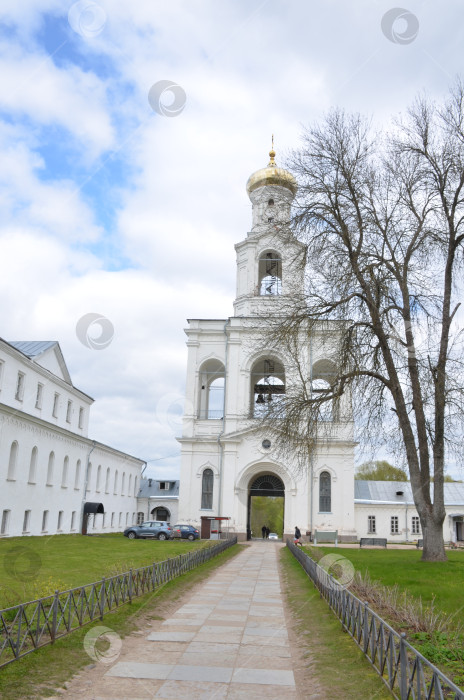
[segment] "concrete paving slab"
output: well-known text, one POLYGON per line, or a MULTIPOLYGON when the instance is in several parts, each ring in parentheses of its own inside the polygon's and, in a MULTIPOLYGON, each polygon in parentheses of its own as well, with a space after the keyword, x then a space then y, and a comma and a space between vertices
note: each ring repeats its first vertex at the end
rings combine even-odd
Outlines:
POLYGON ((190 681, 200 681, 229 683, 232 680, 233 668, 229 667, 206 666, 184 665, 177 665, 173 667, 168 676, 169 680, 190 681))
POLYGON ((277 685, 294 687, 295 685, 293 671, 285 670, 260 669, 248 668, 236 668, 233 673, 232 679, 232 683, 237 682, 242 683, 266 685, 277 685))
POLYGON ((174 681, 170 680, 162 684, 161 688, 151 697, 156 698, 162 698, 180 700, 227 700, 229 685, 225 683, 191 682, 174 681))
POLYGON ((195 636, 196 632, 172 631, 162 631, 160 632, 153 632, 148 635, 147 640, 152 641, 180 642, 189 642, 193 640, 195 636))
POLYGON ((118 662, 107 672, 106 676, 115 676, 125 678, 162 680, 167 679, 175 666, 164 664, 151 663, 129 662, 118 662))

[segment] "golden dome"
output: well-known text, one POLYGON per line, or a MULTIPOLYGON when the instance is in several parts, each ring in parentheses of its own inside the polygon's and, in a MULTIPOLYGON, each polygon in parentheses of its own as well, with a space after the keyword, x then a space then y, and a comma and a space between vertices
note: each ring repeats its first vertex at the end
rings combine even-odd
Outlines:
POLYGON ((249 196, 254 190, 267 185, 275 185, 287 188, 295 195, 298 187, 295 179, 291 173, 284 169, 276 166, 275 159, 275 152, 273 146, 273 138, 272 141, 272 148, 269 153, 270 159, 268 166, 257 171, 249 177, 246 187, 249 196))

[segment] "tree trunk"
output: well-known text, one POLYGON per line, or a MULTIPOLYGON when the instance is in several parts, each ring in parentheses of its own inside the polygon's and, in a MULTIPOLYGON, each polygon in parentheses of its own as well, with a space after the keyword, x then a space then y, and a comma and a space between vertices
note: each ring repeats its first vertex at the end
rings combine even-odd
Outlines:
POLYGON ((443 518, 438 521, 434 519, 430 512, 422 524, 423 528, 423 553, 421 559, 423 561, 446 561, 447 559, 444 547, 443 536, 443 518))

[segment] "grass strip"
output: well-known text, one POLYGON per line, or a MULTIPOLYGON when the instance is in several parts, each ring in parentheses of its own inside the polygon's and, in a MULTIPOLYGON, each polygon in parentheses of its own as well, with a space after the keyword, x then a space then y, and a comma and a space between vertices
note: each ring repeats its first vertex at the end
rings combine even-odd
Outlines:
MULTIPOLYGON (((334 700, 368 700, 372 699, 381 700, 393 697, 365 657, 348 634, 342 630, 341 624, 286 546, 281 550, 281 561, 283 569, 284 588, 294 621, 295 628, 300 640, 299 648, 307 665, 325 690, 327 696, 334 700)), ((308 698, 312 693, 308 688, 308 698)))
POLYGON ((105 625, 124 637, 137 629, 142 616, 146 619, 160 619, 156 608, 161 604, 174 602, 189 592, 192 586, 204 580, 213 571, 233 557, 241 551, 241 545, 234 545, 210 561, 160 587, 156 591, 134 599, 132 603, 123 606, 105 616, 103 621, 98 620, 58 640, 53 644, 42 648, 8 665, 0 670, 0 697, 4 700, 33 700, 54 695, 59 688, 79 670, 93 663, 83 648, 84 637, 93 626, 105 625))

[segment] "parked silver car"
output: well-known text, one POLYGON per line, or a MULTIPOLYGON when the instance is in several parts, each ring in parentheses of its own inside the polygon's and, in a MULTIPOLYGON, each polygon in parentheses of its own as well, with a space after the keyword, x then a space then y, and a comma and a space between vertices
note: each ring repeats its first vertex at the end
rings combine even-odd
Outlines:
POLYGON ((124 530, 123 534, 130 539, 143 538, 149 538, 161 540, 167 540, 172 538, 172 529, 166 522, 158 521, 146 521, 139 525, 132 526, 124 530))

